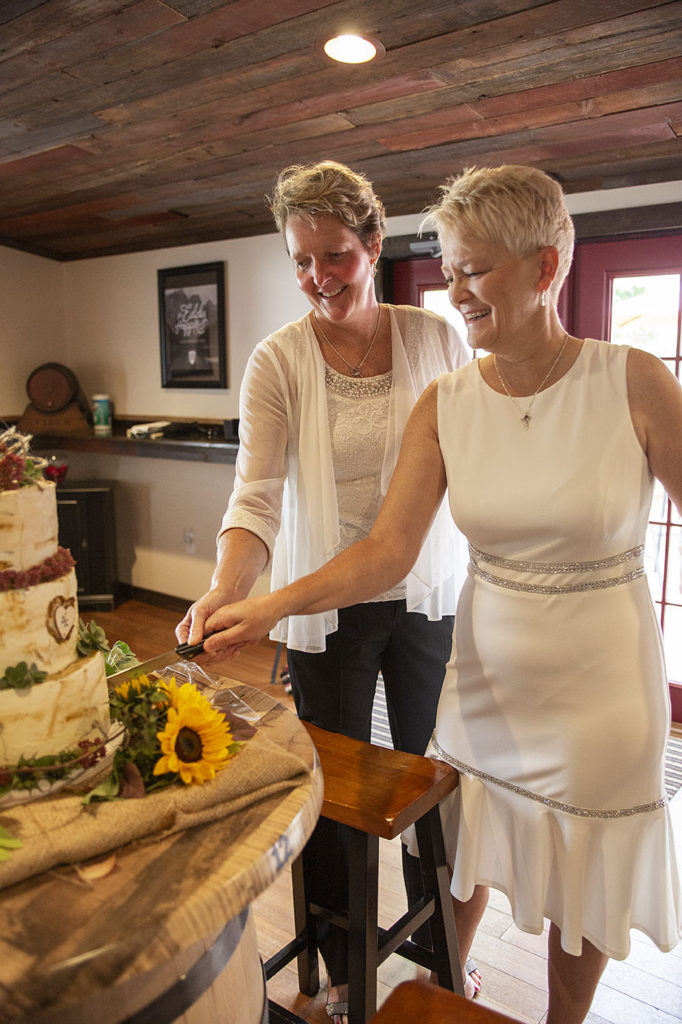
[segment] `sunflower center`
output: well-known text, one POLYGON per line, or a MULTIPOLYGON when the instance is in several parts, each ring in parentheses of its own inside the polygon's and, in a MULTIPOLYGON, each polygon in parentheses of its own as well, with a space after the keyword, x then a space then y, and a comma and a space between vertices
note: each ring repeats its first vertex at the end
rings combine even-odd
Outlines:
POLYGON ((195 731, 185 725, 179 730, 176 741, 175 748, 176 754, 180 760, 186 763, 191 763, 201 760, 203 748, 200 736, 195 731))

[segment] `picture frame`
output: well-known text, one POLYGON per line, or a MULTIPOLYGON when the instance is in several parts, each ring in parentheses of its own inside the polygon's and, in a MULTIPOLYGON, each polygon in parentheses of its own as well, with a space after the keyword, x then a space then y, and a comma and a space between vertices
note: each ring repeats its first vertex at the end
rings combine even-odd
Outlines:
POLYGON ((226 333, 225 328, 225 285, 224 262, 216 262, 157 270, 160 331, 162 381, 163 388, 208 388, 223 389, 227 387, 226 333))

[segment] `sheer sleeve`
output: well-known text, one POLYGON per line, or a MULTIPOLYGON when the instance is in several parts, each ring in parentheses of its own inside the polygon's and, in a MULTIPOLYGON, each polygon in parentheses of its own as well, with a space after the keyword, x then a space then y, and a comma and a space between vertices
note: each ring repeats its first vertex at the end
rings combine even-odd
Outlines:
POLYGON ((240 392, 239 448, 235 470, 235 485, 218 535, 231 528, 240 528, 248 530, 260 538, 266 546, 271 560, 275 541, 280 525, 283 487, 287 472, 288 423, 285 378, 275 354, 267 342, 261 342, 252 353, 247 365, 240 392))

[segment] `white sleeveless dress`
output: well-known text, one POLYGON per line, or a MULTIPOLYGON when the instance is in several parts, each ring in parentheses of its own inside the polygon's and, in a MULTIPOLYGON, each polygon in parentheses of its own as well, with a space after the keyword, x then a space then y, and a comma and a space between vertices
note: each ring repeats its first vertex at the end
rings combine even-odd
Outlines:
POLYGON ((453 763, 461 773, 460 787, 443 811, 448 860, 454 865, 452 893, 461 900, 470 899, 475 883, 490 885, 508 894, 516 924, 525 931, 541 933, 545 917, 561 928, 563 949, 579 955, 583 936, 611 958, 628 956, 631 927, 644 931, 664 950, 672 949, 682 934, 682 900, 663 779, 663 758, 671 718, 660 633, 643 567, 642 553, 653 482, 631 422, 626 393, 626 348, 587 340, 568 374, 536 397, 528 430, 514 402, 485 384, 476 362, 438 380, 438 424, 453 519, 470 542, 471 562, 456 614, 452 659, 447 670, 430 754, 453 763))

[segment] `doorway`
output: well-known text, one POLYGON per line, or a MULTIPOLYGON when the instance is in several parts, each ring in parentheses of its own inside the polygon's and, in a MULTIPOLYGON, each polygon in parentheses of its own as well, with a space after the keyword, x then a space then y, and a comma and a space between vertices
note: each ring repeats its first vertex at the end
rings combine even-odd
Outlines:
MULTIPOLYGON (((644 349, 657 356, 677 379, 681 380, 682 349, 680 339, 682 300, 682 234, 614 241, 584 242, 577 245, 573 271, 572 331, 578 336, 599 338, 644 349)), ((658 481, 655 487, 647 534, 645 553, 647 573, 662 630, 675 721, 682 721, 682 517, 658 481)))

